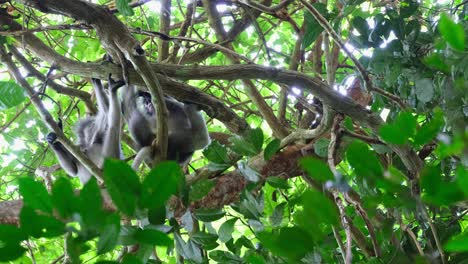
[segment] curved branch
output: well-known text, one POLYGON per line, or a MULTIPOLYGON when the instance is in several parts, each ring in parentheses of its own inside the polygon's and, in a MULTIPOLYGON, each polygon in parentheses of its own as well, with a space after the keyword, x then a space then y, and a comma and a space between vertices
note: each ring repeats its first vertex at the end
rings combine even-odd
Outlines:
MULTIPOLYGON (((238 116, 232 109, 226 106, 219 100, 202 92, 198 88, 179 82, 167 77, 164 71, 158 71, 163 74, 157 74, 165 92, 170 95, 181 101, 191 101, 200 104, 202 109, 206 111, 210 117, 220 120, 231 131, 237 134, 241 134, 249 127, 246 121, 238 116)), ((122 76, 121 68, 113 64, 84 63, 72 60, 61 55, 56 52, 31 33, 26 32, 21 36, 15 36, 15 39, 24 47, 32 52, 41 59, 51 64, 57 65, 62 71, 89 78, 106 79, 111 72, 113 76, 122 76)), ((0 25, 4 25, 10 30, 21 30, 22 26, 11 18, 7 13, 0 10, 0 25)), ((129 76, 130 82, 137 85, 145 85, 140 76, 133 70, 129 69, 129 76)))

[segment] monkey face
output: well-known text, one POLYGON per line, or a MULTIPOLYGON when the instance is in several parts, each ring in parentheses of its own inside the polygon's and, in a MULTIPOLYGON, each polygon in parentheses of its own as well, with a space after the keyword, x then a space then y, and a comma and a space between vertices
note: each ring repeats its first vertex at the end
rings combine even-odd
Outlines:
POLYGON ((153 116, 155 113, 155 109, 151 101, 152 100, 149 100, 145 99, 144 105, 145 111, 146 109, 147 114, 153 116))
POLYGON ((137 96, 136 101, 138 109, 143 115, 151 117, 155 115, 155 109, 152 103, 151 99, 151 95, 147 92, 139 91, 137 96))

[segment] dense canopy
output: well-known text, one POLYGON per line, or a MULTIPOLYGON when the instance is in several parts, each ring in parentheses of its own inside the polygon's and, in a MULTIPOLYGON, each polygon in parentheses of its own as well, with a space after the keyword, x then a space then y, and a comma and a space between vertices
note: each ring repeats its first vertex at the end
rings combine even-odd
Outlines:
POLYGON ((109 0, 0 0, 0 254, 0 262, 21 263, 420 263, 465 263, 468 258, 468 98, 468 0, 419 1, 309 0, 235 0, 231 1, 109 0), (124 160, 107 159, 101 169, 76 144, 74 126, 80 119, 96 114, 96 97, 91 86, 91 78, 107 80, 109 74, 131 85, 146 87, 158 109, 154 168, 150 162, 135 172, 130 166, 138 150, 124 122, 122 141, 124 160), (164 161, 168 140, 167 118, 164 114, 163 93, 185 103, 195 104, 202 110, 211 138, 210 145, 195 154, 189 165, 182 168, 173 161, 164 161), (63 145, 96 176, 84 185, 63 170, 46 140, 48 132, 56 133, 63 145), (59 118, 63 123, 63 133, 57 123, 59 118))

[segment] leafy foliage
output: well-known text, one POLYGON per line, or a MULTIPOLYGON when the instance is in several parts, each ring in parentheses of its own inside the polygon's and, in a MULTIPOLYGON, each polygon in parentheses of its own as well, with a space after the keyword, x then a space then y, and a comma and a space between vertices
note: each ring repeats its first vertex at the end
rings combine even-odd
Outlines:
MULTIPOLYGON (((25 263, 80 262, 113 263, 288 263, 342 263, 350 256, 353 263, 465 263, 468 258, 467 206, 468 196, 468 99, 467 95, 468 65, 468 4, 460 0, 447 4, 443 1, 331 1, 312 4, 345 44, 342 48, 300 1, 273 1, 274 11, 261 6, 269 1, 201 1, 194 3, 179 1, 153 1, 97 1, 124 22, 144 49, 148 60, 162 62, 153 68, 183 86, 200 90, 208 98, 192 97, 207 114, 208 127, 213 134, 211 144, 194 156, 189 166, 183 169, 175 162, 165 161, 136 172, 123 160, 105 160, 103 167, 104 187, 93 178, 84 186, 53 167, 57 162, 44 139, 49 130, 21 87, 10 78, 6 64, 0 64, 0 198, 0 245, 0 262, 25 263), (242 70, 243 63, 276 67, 254 81, 234 71, 222 76, 216 72, 235 64, 242 70), (351 99, 360 104, 346 111, 325 111, 351 99), (159 8, 169 12, 169 32, 158 20, 161 15, 159 8), (314 95, 322 87, 327 95, 339 91, 328 101, 314 95), (328 122, 333 124, 317 136, 315 128, 328 122), (165 44, 169 44, 168 55, 162 58, 165 44), (205 5, 209 2, 216 3, 211 12, 205 5), (310 87, 304 87, 303 79, 308 77, 310 87), (218 66, 207 71, 200 65, 218 66), (214 19, 207 17, 213 12, 220 12, 214 19), (359 120, 359 115, 367 115, 370 120, 359 120), (349 53, 358 58, 357 62, 349 58, 349 53), (350 242, 351 256, 345 248, 350 242), (215 27, 223 27, 223 32, 216 32, 215 27)), ((75 23, 79 18, 49 14, 46 7, 37 10, 13 1, 0 4, 1 45, 8 48, 21 72, 52 116, 64 119, 64 134, 74 139, 72 126, 90 110, 90 87, 86 83, 91 67, 100 67, 92 74, 100 74, 109 66, 101 62, 104 53, 102 34, 75 23), (10 30, 1 17, 8 15, 35 34, 40 44, 51 45, 42 55, 20 44, 21 36, 30 32, 10 30), (51 73, 46 53, 55 51, 65 60, 53 60, 60 64, 71 58, 77 66, 77 72, 62 71, 60 65, 51 73), (39 72, 31 72, 10 47, 13 42, 28 64, 39 72), (80 62, 100 62, 80 68, 80 62)), ((132 144, 122 141, 125 158, 134 156, 132 144)), ((179 86, 164 89, 176 98, 179 86)))

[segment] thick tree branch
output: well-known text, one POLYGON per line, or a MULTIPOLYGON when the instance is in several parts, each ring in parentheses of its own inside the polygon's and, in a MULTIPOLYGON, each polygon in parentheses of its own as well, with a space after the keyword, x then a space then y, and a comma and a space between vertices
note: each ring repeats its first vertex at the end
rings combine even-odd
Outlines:
MULTIPOLYGON (((153 68, 156 72, 183 80, 209 80, 213 79, 220 80, 257 79, 270 80, 278 83, 305 89, 320 98, 325 105, 329 105, 333 110, 350 116, 354 120, 370 127, 377 135, 379 128, 383 122, 381 118, 357 104, 351 98, 346 97, 331 89, 320 81, 301 73, 256 65, 207 66, 186 66, 154 64, 153 68)), ((27 48, 31 50, 44 60, 60 65, 62 70, 88 77, 101 78, 106 78, 109 72, 118 75, 121 70, 115 65, 99 65, 90 63, 86 64, 76 62, 61 56, 41 42, 31 34, 26 34, 21 38, 25 41, 27 48)), ((417 179, 422 166, 422 162, 413 150, 405 145, 389 145, 402 160, 408 170, 410 178, 417 179)), ((158 75, 161 79, 163 85, 172 85, 171 89, 168 89, 169 94, 179 91, 178 99, 186 98, 190 100, 201 99, 214 103, 213 99, 205 95, 195 88, 189 88, 183 84, 175 82, 164 76, 158 75), (188 95, 196 97, 191 99, 188 95), (180 87, 186 87, 183 91, 180 87)), ((217 118, 224 122, 233 132, 238 133, 249 126, 243 121, 232 122, 236 115, 224 107, 224 113, 218 113, 217 118), (223 120, 219 117, 223 114, 223 120)), ((143 85, 144 84, 135 72, 130 71, 129 77, 132 83, 143 85)), ((16 23, 10 19, 0 16, 0 23, 10 25, 16 23)), ((216 102, 220 110, 221 102, 216 102)))
MULTIPOLYGON (((233 132, 239 134, 243 133, 248 127, 246 121, 237 116, 234 111, 215 98, 204 93, 197 88, 174 80, 170 78, 163 71, 157 74, 166 93, 174 97, 180 101, 189 101, 198 103, 211 117, 216 118, 225 124, 228 129, 233 132)), ((110 72, 114 76, 122 76, 121 68, 116 65, 108 63, 102 64, 77 62, 60 55, 32 34, 27 32, 20 36, 14 38, 23 46, 32 52, 41 59, 51 64, 57 65, 62 71, 67 72, 88 78, 107 79, 110 72)), ((16 22, 5 12, 0 12, 0 25, 5 25, 10 30, 22 30, 21 25, 16 22)), ((138 85, 145 85, 140 76, 133 70, 129 70, 129 78, 131 83, 138 85)))
MULTIPOLYGON (((159 28, 160 32, 164 34, 169 35, 170 28, 171 14, 171 0, 162 0, 161 2, 160 0, 161 6, 159 21, 159 28)), ((169 54, 169 43, 163 39, 159 39, 158 42, 158 62, 162 62, 162 61, 166 60, 169 54)))
MULTIPOLYGON (((190 66, 168 65, 153 65, 157 72, 163 72, 172 77, 185 80, 191 80, 195 79, 202 80, 224 80, 255 79, 270 80, 278 83, 296 87, 307 90, 319 98, 324 104, 329 106, 337 112, 346 114, 356 121, 371 128, 376 135, 380 127, 384 121, 378 116, 357 103, 353 100, 331 89, 321 81, 299 72, 285 70, 257 65, 241 65, 219 66, 190 66)), ((414 151, 407 145, 388 145, 392 150, 396 152, 407 168, 410 179, 417 179, 422 168, 422 162, 414 151)))

